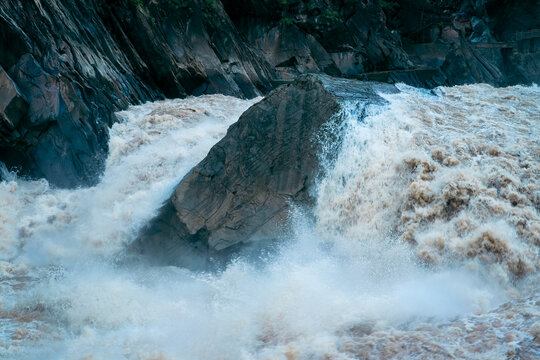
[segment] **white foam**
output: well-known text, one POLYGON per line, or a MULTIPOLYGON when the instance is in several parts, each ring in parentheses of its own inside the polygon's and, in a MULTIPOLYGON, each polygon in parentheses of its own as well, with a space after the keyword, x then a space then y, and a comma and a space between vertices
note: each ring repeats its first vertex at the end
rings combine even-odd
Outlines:
POLYGON ((237 259, 219 273, 197 273, 173 267, 124 267, 115 265, 115 257, 157 210, 179 180, 200 159, 251 102, 220 96, 211 96, 146 104, 119 114, 124 121, 112 127, 110 144, 111 152, 102 182, 94 188, 74 190, 51 190, 45 182, 12 181, 0 183, 1 219, 0 228, 5 257, 0 265, 0 326, 5 330, 0 340, 0 354, 7 358, 112 359, 293 359, 320 358, 347 359, 372 356, 376 358, 498 358, 519 348, 534 355, 534 319, 540 315, 533 305, 539 294, 528 295, 537 285, 538 229, 538 184, 534 172, 538 167, 538 88, 515 87, 504 89, 475 85, 434 90, 441 96, 403 86, 401 94, 386 95, 389 105, 371 108, 362 122, 354 103, 348 108, 342 147, 336 162, 319 185, 314 219, 299 212, 292 215, 295 231, 276 253, 260 259, 237 259), (514 274, 519 258, 534 268, 521 274, 514 274), (499 244, 503 252, 499 255, 489 244, 499 244), (524 217, 528 222, 526 229, 518 226, 524 217))

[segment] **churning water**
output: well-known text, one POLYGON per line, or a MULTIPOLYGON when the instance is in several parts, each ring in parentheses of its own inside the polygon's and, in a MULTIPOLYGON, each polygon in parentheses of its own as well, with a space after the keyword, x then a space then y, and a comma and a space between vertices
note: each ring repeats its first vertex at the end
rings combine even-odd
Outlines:
POLYGON ((117 115, 123 120, 111 129, 110 154, 102 181, 93 188, 73 190, 49 189, 47 182, 16 179, 0 182, 0 357, 18 359, 474 359, 540 358, 540 183, 540 88, 516 87, 497 89, 482 84, 424 91, 400 85, 401 94, 381 94, 389 103, 365 109, 354 102, 343 103, 343 142, 336 159, 317 188, 317 203, 311 214, 291 213, 295 230, 276 253, 257 260, 238 258, 219 272, 204 273, 173 267, 127 266, 121 261, 124 249, 151 218, 179 181, 253 102, 217 95, 139 105, 117 115))

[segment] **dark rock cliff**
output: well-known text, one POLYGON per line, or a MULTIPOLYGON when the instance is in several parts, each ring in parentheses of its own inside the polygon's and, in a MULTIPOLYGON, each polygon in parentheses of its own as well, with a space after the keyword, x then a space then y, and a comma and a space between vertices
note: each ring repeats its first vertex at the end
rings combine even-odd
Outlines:
POLYGON ((316 176, 324 172, 321 161, 332 161, 320 153, 319 137, 334 137, 337 143, 340 135, 332 129, 340 128, 340 102, 352 94, 363 106, 384 101, 376 92, 396 92, 396 88, 391 85, 308 75, 301 77, 291 84, 280 87, 245 112, 236 123, 229 128, 226 136, 211 149, 206 158, 184 177, 159 215, 149 226, 133 247, 136 251, 168 263, 185 265, 194 258, 193 253, 200 255, 212 255, 239 243, 247 243, 257 240, 271 239, 276 236, 276 229, 286 230, 288 213, 292 205, 309 206, 313 204, 313 193, 316 176))
POLYGON ((335 1, 313 0, 264 1, 244 0, 222 0, 225 8, 233 21, 246 37, 250 45, 260 50, 280 79, 289 79, 306 72, 323 72, 331 75, 389 82, 405 82, 412 85, 428 87, 476 82, 484 82, 499 86, 512 84, 537 82, 540 77, 540 7, 536 0, 513 1, 509 0, 456 0, 452 1, 432 0, 349 0, 335 1))
POLYGON ((47 178, 54 186, 67 187, 94 184, 99 178, 107 151, 108 129, 115 120, 114 111, 148 100, 216 92, 248 98, 265 93, 278 84, 292 80, 301 73, 318 73, 386 82, 404 82, 417 86, 451 85, 472 82, 486 82, 499 86, 540 81, 540 8, 536 0, 513 1, 509 0, 256 0, 29 0, 0 2, 0 161, 24 175, 47 178))
POLYGON ((307 72, 323 72, 333 76, 358 74, 378 70, 407 69, 413 66, 400 45, 399 35, 386 27, 384 13, 378 1, 328 1, 320 0, 298 1, 249 0, 241 1, 239 7, 237 1, 223 0, 224 5, 232 19, 253 47, 259 48, 267 60, 276 70, 278 76, 283 79, 292 78, 299 74, 307 72))
POLYGON ((58 186, 71 186, 95 181, 102 165, 107 143, 107 129, 114 120, 114 111, 140 99, 159 97, 159 92, 146 85, 141 79, 137 79, 127 54, 119 51, 99 16, 97 3, 91 2, 92 6, 78 6, 76 1, 2 1, 0 5, 0 66, 2 74, 2 89, 17 88, 17 95, 27 103, 26 110, 15 117, 5 112, 0 115, 2 130, 0 140, 0 159, 10 167, 20 167, 23 174, 46 178, 58 186))
POLYGON ((94 184, 102 170, 107 149, 108 129, 115 120, 114 112, 133 104, 165 97, 182 97, 189 94, 222 93, 243 97, 252 97, 271 89, 272 72, 265 62, 245 44, 219 3, 208 9, 205 1, 190 1, 189 7, 180 6, 174 1, 148 2, 125 0, 29 0, 29 1, 0 1, 0 160, 10 168, 19 169, 22 175, 47 178, 53 185, 64 187, 94 184))
POLYGON ((483 82, 498 86, 536 82, 540 79, 540 29, 540 7, 536 0, 461 0, 446 1, 438 0, 425 1, 411 0, 400 0, 395 8, 388 10, 389 16, 388 26, 401 34, 403 47, 416 69, 428 68, 440 69, 445 78, 443 84, 450 85, 479 82, 483 82))

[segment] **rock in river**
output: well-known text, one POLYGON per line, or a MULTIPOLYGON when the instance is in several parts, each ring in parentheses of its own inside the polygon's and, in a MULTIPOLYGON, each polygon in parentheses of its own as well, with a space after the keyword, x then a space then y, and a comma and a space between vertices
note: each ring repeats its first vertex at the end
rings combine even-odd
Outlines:
POLYGON ((340 136, 334 129, 339 128, 341 103, 345 101, 357 101, 363 106, 369 103, 385 101, 377 95, 377 91, 398 91, 391 85, 330 78, 325 76, 306 75, 301 77, 293 83, 279 87, 244 113, 237 122, 228 129, 226 136, 211 149, 207 156, 183 178, 161 212, 136 243, 135 247, 141 253, 152 253, 151 257, 171 263, 195 262, 193 252, 205 255, 216 254, 237 244, 272 239, 276 237, 276 229, 286 229, 288 213, 293 205, 305 206, 313 203, 312 190, 322 170, 321 161, 327 159, 322 157, 317 138, 321 136, 340 136), (326 126, 331 121, 333 126, 326 126))

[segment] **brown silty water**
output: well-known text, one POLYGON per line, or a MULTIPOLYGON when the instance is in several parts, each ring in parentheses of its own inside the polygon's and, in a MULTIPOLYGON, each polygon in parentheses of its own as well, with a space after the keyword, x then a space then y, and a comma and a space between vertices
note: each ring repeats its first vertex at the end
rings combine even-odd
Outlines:
POLYGON ((71 190, 51 190, 46 182, 13 178, 0 184, 0 245, 3 256, 0 266, 0 357, 10 359, 513 359, 540 359, 540 215, 540 129, 539 88, 531 87, 494 88, 486 85, 471 85, 425 91, 400 85, 401 94, 381 94, 389 103, 365 109, 353 101, 343 103, 344 128, 339 153, 316 190, 317 203, 311 215, 299 211, 290 215, 296 229, 274 255, 254 260, 239 258, 218 273, 199 273, 172 267, 123 267, 115 262, 140 228, 149 221, 183 175, 201 159, 226 130, 252 102, 217 95, 149 103, 118 114, 124 120, 111 129, 110 154, 102 182, 94 188, 71 190))

